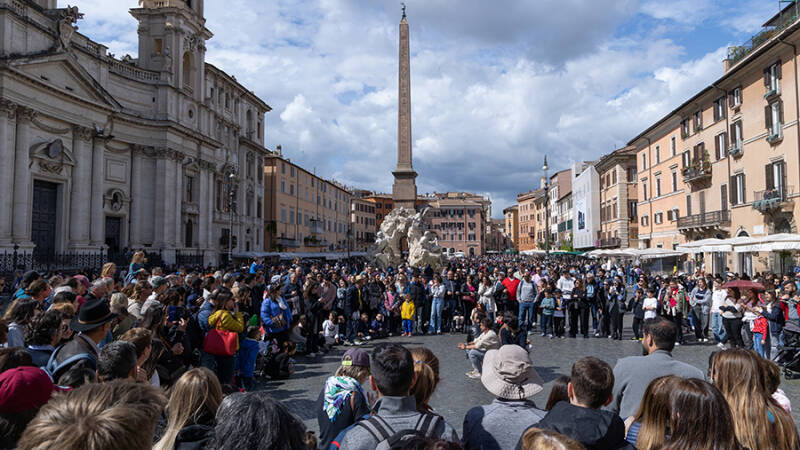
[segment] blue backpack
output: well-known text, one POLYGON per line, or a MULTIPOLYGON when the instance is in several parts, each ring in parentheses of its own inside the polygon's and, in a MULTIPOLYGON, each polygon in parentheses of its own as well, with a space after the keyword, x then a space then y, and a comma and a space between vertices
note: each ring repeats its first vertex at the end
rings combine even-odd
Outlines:
POLYGON ((58 347, 51 355, 44 369, 56 383, 59 378, 65 372, 75 363, 85 360, 90 362, 92 367, 96 369, 96 359, 91 353, 80 353, 72 356, 59 363, 57 361, 56 356, 65 344, 58 347))

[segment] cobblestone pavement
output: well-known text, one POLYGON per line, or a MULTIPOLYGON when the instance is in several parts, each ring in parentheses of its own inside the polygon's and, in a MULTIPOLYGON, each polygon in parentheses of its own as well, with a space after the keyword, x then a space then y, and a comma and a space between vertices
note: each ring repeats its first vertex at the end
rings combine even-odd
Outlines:
MULTIPOLYGON (((441 381, 431 401, 432 406, 461 434, 463 417, 471 406, 489 403, 494 399, 483 387, 479 379, 468 379, 464 374, 472 368, 463 351, 456 349, 456 344, 464 339, 462 334, 455 335, 400 337, 388 338, 394 342, 399 342, 409 347, 427 346, 440 358, 441 381)), ((572 363, 583 356, 597 356, 613 366, 618 358, 641 354, 641 344, 630 340, 632 334, 628 318, 626 322, 626 333, 623 341, 597 338, 557 339, 551 340, 536 334, 530 336, 532 346, 531 355, 534 366, 545 382, 544 390, 532 398, 540 407, 544 407, 553 381, 560 375, 569 375, 572 363)), ((301 357, 297 358, 297 372, 292 379, 280 382, 268 382, 263 384, 264 388, 274 392, 275 397, 285 402, 291 410, 301 418, 309 430, 318 430, 316 418, 316 401, 326 378, 336 370, 340 358, 347 347, 339 347, 329 354, 312 359, 301 357)), ((709 355, 718 348, 713 345, 689 345, 676 347, 673 354, 677 359, 691 364, 706 372, 709 355)), ((793 415, 796 422, 800 421, 800 380, 783 380, 781 387, 791 399, 794 409, 793 415)), ((373 345, 364 345, 368 352, 373 345)))

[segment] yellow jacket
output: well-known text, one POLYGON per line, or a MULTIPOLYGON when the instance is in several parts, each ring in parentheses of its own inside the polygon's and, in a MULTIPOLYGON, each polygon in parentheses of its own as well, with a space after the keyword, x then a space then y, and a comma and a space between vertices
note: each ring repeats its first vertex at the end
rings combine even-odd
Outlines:
MULTIPOLYGON (((237 312, 235 316, 228 311, 223 309, 220 309, 212 314, 209 318, 209 327, 231 332, 240 333, 244 332, 244 319, 241 312, 237 312)), ((237 345, 236 349, 238 350, 238 336, 237 339, 237 345)))
POLYGON ((401 312, 401 318, 404 320, 413 320, 415 313, 415 306, 413 302, 406 301, 402 303, 401 312))

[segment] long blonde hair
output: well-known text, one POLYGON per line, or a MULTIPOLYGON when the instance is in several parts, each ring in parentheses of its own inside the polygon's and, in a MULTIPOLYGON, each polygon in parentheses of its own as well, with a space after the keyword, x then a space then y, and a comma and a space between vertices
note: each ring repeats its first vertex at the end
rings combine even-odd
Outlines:
POLYGON ((189 425, 202 423, 213 419, 222 400, 222 391, 221 386, 215 374, 205 367, 198 367, 190 370, 183 374, 172 388, 170 398, 166 408, 167 422, 167 427, 158 443, 154 446, 154 450, 173 450, 176 438, 181 429, 189 425))
POLYGON ((414 361, 414 370, 417 377, 416 381, 411 391, 411 395, 415 396, 417 411, 424 413, 431 412, 432 409, 428 402, 433 394, 440 380, 439 375, 439 361, 433 352, 424 347, 409 349, 414 361))
POLYGON ((765 378, 761 372, 760 356, 753 351, 742 349, 730 349, 716 354, 712 361, 711 374, 714 383, 726 400, 732 412, 735 435, 741 445, 751 449, 795 449, 798 445, 798 434, 791 417, 771 399, 771 394, 765 385, 765 378))
POLYGON ((636 443, 636 447, 641 450, 659 449, 665 444, 666 431, 671 421, 669 394, 678 377, 671 375, 657 378, 651 381, 647 387, 638 410, 633 416, 634 420, 641 424, 636 443))
POLYGON ((101 277, 104 278, 112 278, 116 272, 116 264, 112 262, 108 262, 103 265, 101 272, 101 277))

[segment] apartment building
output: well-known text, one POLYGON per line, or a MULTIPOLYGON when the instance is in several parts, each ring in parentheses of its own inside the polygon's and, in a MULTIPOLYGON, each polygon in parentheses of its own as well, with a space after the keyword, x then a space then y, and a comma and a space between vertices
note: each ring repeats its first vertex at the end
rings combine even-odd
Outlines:
POLYGON ((487 229, 486 238, 485 251, 488 253, 502 253, 512 248, 511 239, 507 236, 505 228, 505 219, 500 219, 490 218, 486 224, 487 229))
POLYGON ((595 247, 603 249, 612 248, 638 248, 638 217, 637 213, 638 201, 636 177, 637 172, 636 165, 637 152, 635 147, 627 146, 601 157, 594 166, 599 175, 599 190, 600 232, 595 247))
POLYGON ((340 252, 346 250, 348 228, 350 220, 351 192, 338 183, 321 178, 297 165, 280 153, 276 153, 265 158, 264 174, 265 178, 264 197, 265 224, 264 247, 266 251, 315 252, 340 252))
MULTIPOLYGON (((640 201, 638 205, 640 246, 670 248, 682 242, 711 237, 762 236, 776 233, 797 231, 796 218, 798 214, 797 189, 800 184, 800 168, 798 116, 800 105, 797 89, 796 46, 800 44, 800 25, 797 2, 791 2, 780 13, 765 23, 763 30, 744 46, 730 47, 723 76, 694 96, 630 142, 637 150, 640 201)), ((786 263, 778 253, 728 253, 700 254, 698 258, 708 271, 720 272, 726 267, 745 274, 767 269, 784 271, 786 263)))
POLYGON ((600 197, 599 174, 594 166, 595 162, 574 163, 571 174, 572 180, 572 198, 573 204, 572 229, 572 240, 573 248, 577 250, 591 249, 596 246, 600 231, 600 197))
POLYGON ((550 215, 551 247, 558 248, 564 244, 570 246, 572 242, 573 210, 572 197, 572 169, 565 169, 555 174, 550 177, 550 185, 548 193, 550 197, 549 203, 551 208, 550 215))
POLYGON ((351 251, 366 251, 375 243, 376 233, 376 204, 362 197, 357 196, 357 192, 351 201, 350 228, 350 236, 349 243, 351 251))
POLYGON ((479 195, 461 192, 449 192, 445 193, 435 193, 428 198, 427 205, 430 209, 425 217, 428 228, 437 235, 439 245, 451 253, 456 252, 462 252, 466 255, 483 255, 486 249, 486 225, 491 215, 491 201, 479 195))
POLYGON ((543 195, 543 190, 539 189, 533 192, 533 190, 517 195, 518 207, 518 213, 519 217, 517 235, 518 233, 518 251, 524 251, 537 248, 536 233, 536 221, 534 201, 538 196, 543 195))
MULTIPOLYGON (((382 223, 385 218, 394 208, 394 202, 391 194, 381 193, 371 193, 364 196, 363 199, 374 204, 375 208, 375 234, 379 230, 382 223)), ((422 196, 418 196, 415 207, 418 211, 427 204, 426 198, 422 196)))
MULTIPOLYGON (((536 223, 535 222, 536 234, 536 244, 538 249, 546 249, 547 230, 548 210, 548 199, 549 199, 547 190, 543 187, 540 194, 534 200, 534 208, 536 223)), ((542 178, 542 186, 545 186, 545 178, 542 178)), ((551 236, 551 245, 554 240, 551 236)))
POLYGON ((506 236, 510 242, 510 248, 516 251, 520 251, 519 244, 519 205, 513 205, 503 210, 504 218, 504 231, 506 236))

